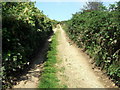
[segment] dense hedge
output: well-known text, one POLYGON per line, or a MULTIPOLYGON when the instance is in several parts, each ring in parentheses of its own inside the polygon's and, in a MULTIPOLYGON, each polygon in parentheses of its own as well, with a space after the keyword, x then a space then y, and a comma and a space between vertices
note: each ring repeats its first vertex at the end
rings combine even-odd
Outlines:
POLYGON ((27 65, 31 62, 31 60, 40 48, 41 48, 45 41, 52 32, 52 27, 51 20, 48 18, 40 11, 36 8, 33 2, 5 2, 7 3, 2 3, 2 22, 3 44, 3 51, 2 55, 3 59, 2 58, 3 80, 3 87, 9 86, 8 82, 12 82, 12 78, 17 76, 18 74, 17 72, 25 68, 23 67, 27 65))
POLYGON ((91 57, 93 57, 95 61, 97 66, 101 66, 103 68, 101 69, 106 69, 107 72, 110 77, 115 80, 118 85, 120 86, 120 2, 118 3, 117 4, 117 8, 116 6, 115 10, 109 11, 87 11, 79 12, 73 15, 72 19, 67 22, 67 26, 66 30, 71 39, 75 41, 79 47, 81 47, 85 49, 91 57))

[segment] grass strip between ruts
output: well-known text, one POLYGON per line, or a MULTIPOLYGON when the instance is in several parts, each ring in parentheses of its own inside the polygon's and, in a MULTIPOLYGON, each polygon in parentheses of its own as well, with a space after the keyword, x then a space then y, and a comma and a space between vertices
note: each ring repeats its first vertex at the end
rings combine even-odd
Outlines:
POLYGON ((57 32, 53 35, 52 40, 52 42, 50 44, 49 49, 47 53, 47 58, 45 59, 47 59, 44 65, 44 66, 43 70, 44 68, 42 75, 40 79, 39 88, 58 88, 59 86, 59 82, 58 84, 59 81, 56 75, 57 69, 55 65, 57 62, 57 57, 56 59, 57 51, 57 44, 58 44, 57 40, 57 36, 58 32, 57 32))

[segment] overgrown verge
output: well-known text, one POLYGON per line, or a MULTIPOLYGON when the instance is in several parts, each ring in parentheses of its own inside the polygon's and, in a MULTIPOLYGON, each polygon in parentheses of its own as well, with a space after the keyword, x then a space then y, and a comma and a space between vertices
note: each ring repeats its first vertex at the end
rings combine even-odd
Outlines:
POLYGON ((36 8, 33 2, 2 2, 2 29, 3 43, 2 64, 3 75, 2 84, 4 85, 2 85, 4 89, 10 87, 14 83, 13 79, 18 76, 18 73, 22 72, 23 69, 30 63, 32 59, 36 54, 39 49, 44 45, 44 43, 53 31, 52 30, 52 21, 43 14, 40 10, 36 8))
POLYGON ((68 21, 64 22, 66 23, 65 27, 66 31, 71 39, 80 47, 84 48, 91 57, 95 59, 94 60, 97 66, 100 66, 107 71, 107 73, 115 82, 119 87, 120 85, 120 2, 118 2, 113 10, 109 11, 108 10, 106 11, 87 11, 79 12, 73 15, 72 19, 68 21))
POLYGON ((57 62, 57 57, 56 59, 57 51, 57 47, 56 47, 58 43, 57 40, 57 31, 56 33, 52 38, 52 42, 50 44, 48 52, 47 51, 46 62, 44 64, 44 68, 42 69, 44 69, 41 77, 40 80, 39 88, 59 88, 59 86, 60 86, 58 82, 59 82, 59 81, 56 75, 57 71, 58 71, 56 65, 55 65, 57 62))

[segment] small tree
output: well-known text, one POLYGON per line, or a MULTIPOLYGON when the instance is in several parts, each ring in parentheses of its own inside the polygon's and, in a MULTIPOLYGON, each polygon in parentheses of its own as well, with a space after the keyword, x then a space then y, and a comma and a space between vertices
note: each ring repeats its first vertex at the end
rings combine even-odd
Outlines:
POLYGON ((120 1, 118 2, 117 3, 117 10, 120 11, 120 1))
POLYGON ((116 9, 116 5, 114 4, 110 4, 109 6, 109 10, 112 11, 116 9))
POLYGON ((104 7, 104 8, 105 9, 105 7, 103 5, 103 3, 101 2, 95 1, 93 2, 87 2, 86 5, 84 5, 82 10, 84 11, 88 10, 86 11, 90 10, 91 11, 95 10, 99 10, 103 9, 103 8, 102 8, 100 7, 104 7))

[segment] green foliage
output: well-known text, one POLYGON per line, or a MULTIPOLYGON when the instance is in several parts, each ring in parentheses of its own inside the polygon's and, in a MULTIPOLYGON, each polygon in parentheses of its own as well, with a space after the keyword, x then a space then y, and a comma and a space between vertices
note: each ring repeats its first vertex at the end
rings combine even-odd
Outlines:
POLYGON ((3 87, 5 87, 9 85, 7 82, 11 82, 13 77, 15 77, 18 75, 17 72, 23 70, 25 66, 29 65, 30 61, 31 63, 31 58, 33 58, 37 52, 38 50, 38 48, 42 48, 42 46, 47 38, 53 31, 52 32, 52 27, 51 20, 48 18, 40 11, 36 8, 33 2, 3 2, 2 5, 2 25, 3 31, 2 29, 3 37, 3 52, 2 54, 3 58, 2 62, 3 68, 3 87))
POLYGON ((57 54, 56 47, 57 49, 56 45, 57 47, 57 42, 56 37, 57 39, 56 33, 52 38, 52 43, 50 45, 49 50, 47 54, 47 60, 44 65, 44 69, 40 80, 39 88, 59 88, 59 84, 58 83, 59 81, 56 75, 57 69, 55 66, 55 65, 57 61, 56 56, 57 54))
POLYGON ((53 28, 57 28, 56 27, 59 22, 55 20, 52 20, 52 24, 53 28))
POLYGON ((81 9, 84 11, 85 10, 101 10, 100 6, 101 7, 103 7, 103 3, 98 1, 95 1, 91 2, 87 2, 85 6, 82 6, 85 8, 81 9))
POLYGON ((120 5, 118 5, 116 8, 116 9, 109 11, 95 11, 83 12, 79 12, 73 15, 72 19, 67 22, 66 23, 66 31, 72 40, 74 40, 77 44, 78 46, 83 48, 88 52, 90 56, 94 58, 95 61, 97 66, 100 66, 107 71, 108 75, 116 81, 117 85, 119 85, 120 87, 120 17, 120 11, 119 9, 120 5))

